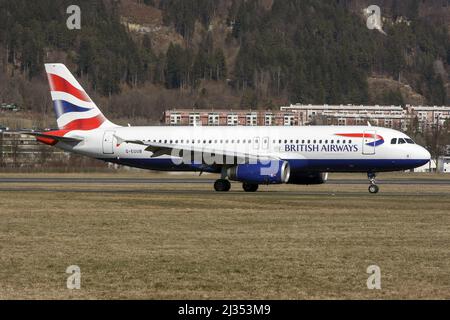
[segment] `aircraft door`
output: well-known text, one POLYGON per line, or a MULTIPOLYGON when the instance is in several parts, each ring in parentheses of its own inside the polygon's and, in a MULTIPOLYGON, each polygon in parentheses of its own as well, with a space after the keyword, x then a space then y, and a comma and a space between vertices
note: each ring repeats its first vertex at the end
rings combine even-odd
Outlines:
POLYGON ((114 136, 115 131, 105 131, 103 137, 102 146, 103 150, 103 154, 114 154, 113 146, 114 136))
POLYGON ((376 131, 374 130, 366 130, 368 131, 364 131, 364 134, 362 148, 362 154, 367 155, 371 155, 375 154, 375 147, 376 135, 376 131))

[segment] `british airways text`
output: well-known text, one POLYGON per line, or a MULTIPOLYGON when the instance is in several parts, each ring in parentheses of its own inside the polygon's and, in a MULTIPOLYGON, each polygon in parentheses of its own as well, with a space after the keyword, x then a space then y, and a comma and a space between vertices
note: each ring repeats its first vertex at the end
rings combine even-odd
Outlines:
POLYGON ((342 145, 334 144, 327 145, 311 144, 287 144, 283 146, 285 152, 358 152, 359 150, 358 145, 354 144, 340 144, 342 145))

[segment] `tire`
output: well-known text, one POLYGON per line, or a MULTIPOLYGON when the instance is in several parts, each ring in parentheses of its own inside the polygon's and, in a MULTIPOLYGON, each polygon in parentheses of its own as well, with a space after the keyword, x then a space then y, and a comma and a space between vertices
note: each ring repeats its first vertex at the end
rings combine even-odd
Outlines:
POLYGON ((379 189, 380 188, 376 185, 370 185, 368 189, 370 193, 374 194, 378 193, 379 189))
POLYGON ((219 179, 215 181, 214 186, 215 191, 220 192, 225 192, 230 190, 231 186, 230 182, 228 180, 224 179, 219 179))
POLYGON ((258 188, 258 184, 246 183, 245 181, 243 184, 243 190, 246 192, 256 192, 258 188))

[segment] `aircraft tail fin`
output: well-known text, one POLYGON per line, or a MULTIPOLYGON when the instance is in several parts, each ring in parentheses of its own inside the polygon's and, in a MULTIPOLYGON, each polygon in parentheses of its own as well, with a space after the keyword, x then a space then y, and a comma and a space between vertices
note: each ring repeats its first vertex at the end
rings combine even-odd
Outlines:
POLYGON ((62 130, 90 130, 102 127, 117 127, 107 119, 100 110, 87 94, 86 92, 64 64, 54 63, 49 64, 45 64, 45 67, 50 87, 52 100, 54 105, 54 110, 56 115, 58 128, 62 130))

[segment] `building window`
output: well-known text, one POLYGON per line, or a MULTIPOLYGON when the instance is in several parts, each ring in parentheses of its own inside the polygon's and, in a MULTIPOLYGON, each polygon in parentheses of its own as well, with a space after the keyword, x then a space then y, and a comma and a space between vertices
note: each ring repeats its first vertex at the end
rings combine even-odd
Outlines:
POLYGON ((230 114, 228 115, 227 116, 227 125, 232 126, 238 125, 238 115, 236 114, 230 114))
POLYGON ((170 115, 170 125, 179 125, 181 122, 181 115, 177 113, 175 113, 170 115))
POLYGON ((189 125, 196 125, 200 124, 200 115, 196 113, 192 114, 190 114, 189 117, 189 125))
POLYGON ((266 114, 265 117, 265 125, 267 126, 271 126, 273 121, 273 115, 271 114, 266 114))
POLYGON ((214 113, 210 113, 208 116, 208 125, 210 125, 214 126, 219 125, 219 115, 214 113))
POLYGON ((246 125, 249 126, 256 126, 257 124, 257 114, 253 113, 251 113, 246 115, 246 125))
POLYGON ((284 126, 290 126, 294 125, 294 115, 285 115, 284 118, 284 126))
POLYGON ((345 126, 346 124, 346 119, 341 119, 343 118, 339 119, 338 120, 338 125, 341 126, 345 126))

